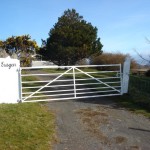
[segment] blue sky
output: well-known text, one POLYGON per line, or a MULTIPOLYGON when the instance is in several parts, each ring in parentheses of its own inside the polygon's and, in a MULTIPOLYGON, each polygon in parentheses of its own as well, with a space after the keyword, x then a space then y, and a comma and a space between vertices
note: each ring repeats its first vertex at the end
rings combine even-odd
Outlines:
POLYGON ((59 17, 63 14, 64 10, 74 8, 79 14, 83 16, 85 20, 92 23, 92 25, 98 27, 98 35, 101 39, 102 44, 104 45, 103 50, 106 52, 117 52, 128 53, 132 55, 136 55, 134 48, 140 53, 144 55, 150 54, 150 46, 145 39, 145 37, 150 38, 150 0, 92 0, 31 0, 0 0, 1 7, 0 10, 0 40, 5 40, 7 37, 26 34, 30 34, 32 38, 36 40, 40 47, 41 44, 41 39, 47 39, 49 31, 57 21, 59 17))

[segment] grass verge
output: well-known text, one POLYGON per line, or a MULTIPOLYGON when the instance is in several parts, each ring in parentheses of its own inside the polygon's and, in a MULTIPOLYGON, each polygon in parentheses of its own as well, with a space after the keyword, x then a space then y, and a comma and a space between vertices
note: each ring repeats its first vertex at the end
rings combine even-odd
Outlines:
POLYGON ((142 114, 147 117, 150 118, 150 98, 149 94, 143 93, 142 92, 137 90, 136 88, 132 87, 130 87, 129 92, 129 93, 119 97, 113 97, 112 99, 117 102, 120 106, 124 107, 133 112, 140 114, 142 114))
MULTIPOLYGON (((53 113, 42 103, 20 103, 18 104, 0 104, 0 150, 51 150, 52 148, 52 143, 56 141, 55 132, 55 117, 53 113)), ((31 81, 38 80, 34 77, 27 77, 22 80, 24 81, 31 81)), ((26 92, 32 92, 32 90, 28 89, 27 88, 26 92)))
POLYGON ((46 107, 39 103, 23 103, 19 104, 1 104, 0 107, 0 150, 8 150, 6 149, 13 150, 29 150, 27 149, 33 150, 47 150, 52 148, 52 142, 54 141, 55 137, 55 125, 54 121, 55 119, 53 113, 50 112, 46 107))

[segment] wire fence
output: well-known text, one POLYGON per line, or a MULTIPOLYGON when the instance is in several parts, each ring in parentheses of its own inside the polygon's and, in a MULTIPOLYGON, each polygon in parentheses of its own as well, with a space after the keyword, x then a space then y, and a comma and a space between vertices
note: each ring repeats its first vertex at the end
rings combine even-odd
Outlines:
POLYGON ((130 79, 129 86, 132 87, 133 87, 139 91, 142 92, 149 94, 150 94, 150 78, 142 77, 143 76, 138 76, 130 75, 130 79))

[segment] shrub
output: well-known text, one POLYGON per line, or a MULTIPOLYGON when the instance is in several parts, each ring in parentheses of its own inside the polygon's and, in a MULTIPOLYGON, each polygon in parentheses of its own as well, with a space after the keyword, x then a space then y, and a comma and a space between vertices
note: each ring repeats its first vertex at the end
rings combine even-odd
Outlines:
POLYGON ((26 57, 21 57, 20 59, 20 63, 21 67, 31 67, 32 65, 32 59, 33 58, 29 57, 24 58, 26 57))
POLYGON ((20 63, 21 67, 30 67, 32 64, 32 58, 30 53, 25 52, 21 52, 20 57, 20 63))
MULTIPOLYGON (((130 55, 118 53, 103 53, 102 55, 94 56, 91 58, 91 63, 92 65, 96 65, 111 64, 123 64, 125 60, 126 57, 130 55)), ((133 59, 131 59, 131 68, 134 69, 132 68, 137 68, 137 64, 135 60, 133 59)))

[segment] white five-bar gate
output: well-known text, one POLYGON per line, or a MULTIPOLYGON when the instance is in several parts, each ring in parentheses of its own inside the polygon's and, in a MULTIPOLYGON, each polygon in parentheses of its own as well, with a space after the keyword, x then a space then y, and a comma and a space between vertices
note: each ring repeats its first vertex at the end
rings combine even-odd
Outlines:
POLYGON ((0 95, 0 103, 6 103, 29 102, 48 101, 59 100, 76 99, 85 98, 89 98, 107 96, 121 95, 128 92, 128 87, 130 64, 130 58, 127 58, 123 66, 119 64, 105 65, 97 65, 75 66, 60 66, 62 67, 54 66, 30 67, 20 67, 20 63, 18 59, 4 58, 0 58, 0 90, 1 94, 0 95))
MULTIPOLYGON (((53 66, 31 67, 22 67, 21 70, 21 77, 20 75, 21 83, 21 94, 20 98, 22 102, 29 102, 48 101, 61 100, 74 99, 87 98, 107 96, 122 95, 127 89, 128 78, 125 75, 129 70, 129 66, 126 70, 125 68, 124 70, 124 76, 122 72, 121 64, 113 64, 111 65, 95 65, 73 66, 53 66)), ((127 62, 126 67, 128 63, 127 62)))

